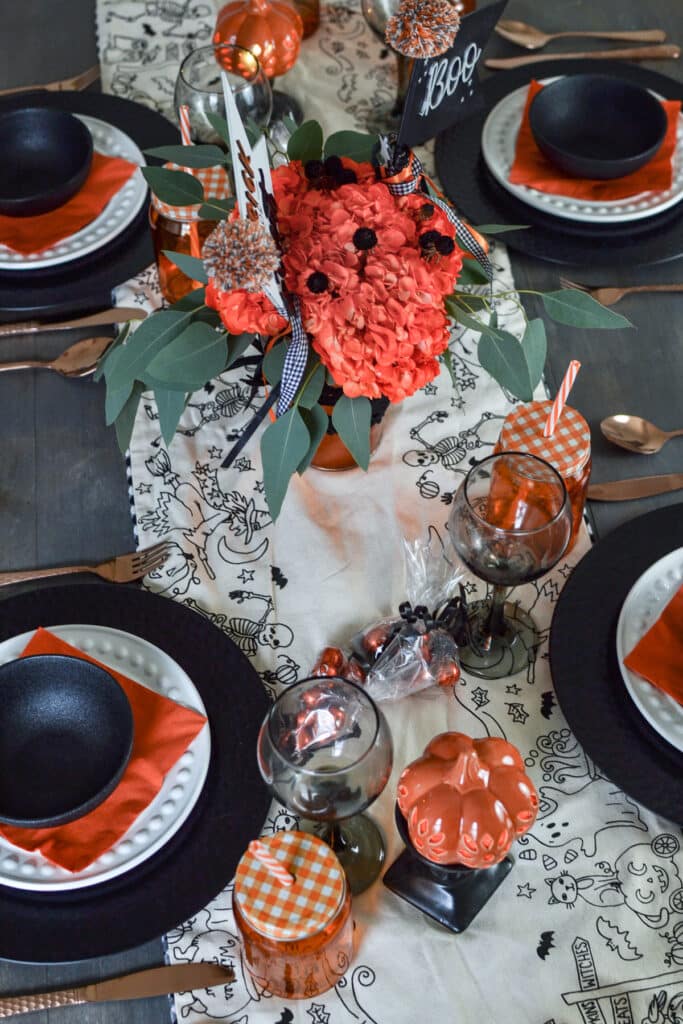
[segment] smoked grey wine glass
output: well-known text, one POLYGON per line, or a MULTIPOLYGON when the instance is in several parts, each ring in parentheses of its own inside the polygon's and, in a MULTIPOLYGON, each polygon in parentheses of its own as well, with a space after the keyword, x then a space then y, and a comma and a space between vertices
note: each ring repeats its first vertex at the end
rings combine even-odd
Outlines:
POLYGON ((383 837, 374 822, 362 813, 383 791, 392 769, 393 749, 388 723, 376 704, 361 687, 340 677, 315 677, 300 681, 286 689, 273 704, 261 727, 257 745, 259 769, 271 791, 283 805, 301 818, 301 830, 313 832, 332 847, 345 870, 352 893, 357 894, 367 888, 379 874, 385 855, 383 837))
POLYGON ((535 456, 518 452, 503 452, 488 457, 473 467, 456 493, 450 514, 448 527, 451 540, 459 557, 476 576, 493 586, 488 598, 470 605, 468 623, 468 643, 459 649, 461 665, 474 675, 489 679, 503 678, 520 671, 534 655, 540 641, 531 615, 506 599, 510 588, 539 578, 555 566, 567 548, 572 530, 571 506, 562 478, 552 466, 535 456))

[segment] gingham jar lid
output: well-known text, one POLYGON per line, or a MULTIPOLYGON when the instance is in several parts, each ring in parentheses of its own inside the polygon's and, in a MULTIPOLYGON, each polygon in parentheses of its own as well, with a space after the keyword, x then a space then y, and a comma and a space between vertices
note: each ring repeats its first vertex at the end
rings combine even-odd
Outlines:
POLYGON ((552 437, 544 437, 543 430, 552 406, 551 401, 533 401, 520 406, 508 415, 503 425, 497 445, 497 450, 521 451, 540 457, 552 465, 564 476, 576 475, 583 467, 591 451, 590 429, 585 419, 573 408, 565 405, 552 437))
MULTIPOLYGON (((174 163, 168 163, 164 165, 165 169, 185 172, 200 180, 204 188, 205 197, 224 199, 232 195, 229 179, 225 168, 221 166, 199 169, 195 169, 181 166, 174 163)), ((163 202, 153 193, 151 201, 155 210, 172 220, 185 223, 199 220, 201 204, 197 204, 186 206, 174 206, 163 202)))
POLYGON ((343 870, 334 852, 317 837, 294 831, 284 831, 261 840, 268 850, 295 878, 292 886, 284 886, 273 877, 263 863, 247 850, 238 864, 235 882, 235 892, 243 915, 257 931, 273 939, 292 941, 310 937, 325 928, 335 916, 344 898, 346 884, 343 870))

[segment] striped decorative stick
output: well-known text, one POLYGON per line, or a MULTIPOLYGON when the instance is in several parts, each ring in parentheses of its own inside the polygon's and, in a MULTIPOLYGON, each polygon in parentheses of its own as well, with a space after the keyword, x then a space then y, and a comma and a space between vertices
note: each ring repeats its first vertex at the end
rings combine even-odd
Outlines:
POLYGON ((249 844, 248 848, 250 853, 264 865, 271 876, 279 882, 283 887, 291 887, 296 879, 260 840, 252 840, 249 844))
POLYGON ((569 365, 553 403, 543 431, 545 437, 552 437, 563 410, 581 364, 578 360, 572 360, 569 365))
MULTIPOLYGON (((190 107, 186 104, 181 104, 178 109, 180 133, 182 145, 187 146, 192 145, 190 129, 190 107)), ((190 225, 190 252, 193 257, 201 258, 201 247, 198 229, 196 222, 190 225)))

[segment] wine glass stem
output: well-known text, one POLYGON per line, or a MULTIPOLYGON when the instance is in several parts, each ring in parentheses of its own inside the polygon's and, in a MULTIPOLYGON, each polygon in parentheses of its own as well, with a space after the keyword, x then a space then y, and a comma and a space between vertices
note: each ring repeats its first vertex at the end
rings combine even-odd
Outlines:
POLYGON ((504 635, 505 631, 504 614, 504 607, 509 588, 503 585, 495 584, 492 592, 489 612, 485 628, 485 636, 484 640, 488 639, 489 643, 492 637, 504 635))

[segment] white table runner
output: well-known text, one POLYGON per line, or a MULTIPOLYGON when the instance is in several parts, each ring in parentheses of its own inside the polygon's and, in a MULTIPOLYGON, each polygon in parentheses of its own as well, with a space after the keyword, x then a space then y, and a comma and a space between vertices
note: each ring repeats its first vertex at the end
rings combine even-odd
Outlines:
MULTIPOLYGON (((386 791, 370 811, 386 833, 389 864, 402 850, 392 819, 397 776, 436 733, 450 729, 505 737, 520 748, 541 797, 540 815, 529 835, 513 847, 514 869, 465 934, 453 936, 378 884, 353 902, 358 953, 346 977, 336 988, 314 999, 284 1002, 256 989, 244 970, 231 909, 231 885, 211 905, 168 937, 172 962, 220 958, 236 967, 237 981, 227 989, 176 996, 178 1018, 190 1024, 221 1018, 238 1024, 356 1024, 404 1024, 426 1015, 437 1021, 579 1024, 585 1022, 665 1024, 683 1020, 683 975, 677 933, 683 929, 681 831, 641 808, 598 772, 569 732, 553 694, 547 658, 549 623, 563 583, 590 543, 584 531, 572 553, 550 575, 515 594, 544 627, 543 642, 523 674, 493 683, 464 677, 451 695, 431 690, 385 707, 395 741, 395 768, 386 791)), ((344 643, 362 625, 395 610, 405 595, 401 537, 424 536, 429 527, 447 543, 448 502, 471 463, 490 453, 510 403, 477 364, 475 339, 466 333, 452 344, 459 383, 455 391, 445 374, 387 415, 385 433, 367 474, 310 472, 293 481, 277 524, 271 523, 264 500, 257 433, 228 471, 219 464, 250 414, 244 409, 249 389, 239 372, 226 374, 193 396, 176 438, 168 448, 161 442, 153 399, 142 401, 131 444, 131 490, 141 546, 168 536, 175 546, 170 562, 148 582, 152 588, 207 615, 248 653, 270 693, 306 674, 322 646, 344 643)), ((393 64, 353 9, 337 6, 325 9, 322 29, 306 43, 299 63, 283 83, 328 130, 362 126, 375 97, 391 98, 393 64)), ((103 29, 108 14, 127 12, 132 39, 140 40, 150 11, 164 8, 147 0, 99 0, 100 46, 109 44, 103 29)), ((153 270, 120 292, 119 301, 158 304, 153 270)), ((292 817, 275 805, 265 825, 266 833, 295 825, 292 817)), ((154 61, 142 62, 135 81, 145 95, 153 90, 154 61)), ((498 310, 504 325, 520 334, 522 321, 513 301, 498 310)), ((500 246, 494 253, 499 284, 512 286, 507 256, 500 246)), ((158 89, 153 101, 163 103, 164 90, 158 89)))

